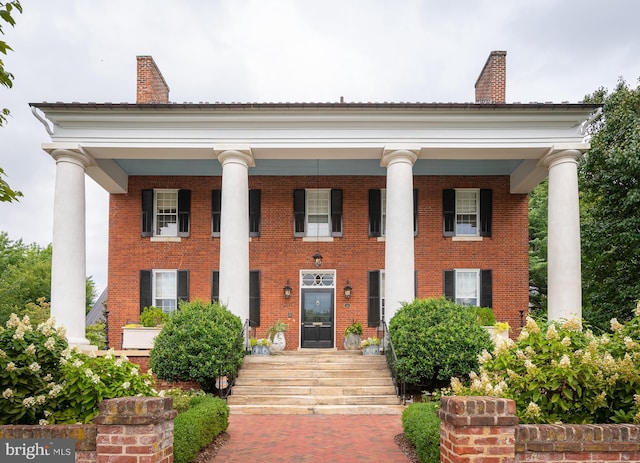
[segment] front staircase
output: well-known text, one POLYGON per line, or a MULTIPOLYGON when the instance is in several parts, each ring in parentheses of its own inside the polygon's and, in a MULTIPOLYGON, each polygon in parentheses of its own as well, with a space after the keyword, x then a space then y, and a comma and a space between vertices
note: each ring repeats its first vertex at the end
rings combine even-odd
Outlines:
POLYGON ((393 381, 384 356, 364 356, 358 351, 330 351, 320 349, 281 353, 268 356, 248 355, 244 360, 231 394, 227 400, 232 414, 401 414, 403 407, 395 392, 393 381))

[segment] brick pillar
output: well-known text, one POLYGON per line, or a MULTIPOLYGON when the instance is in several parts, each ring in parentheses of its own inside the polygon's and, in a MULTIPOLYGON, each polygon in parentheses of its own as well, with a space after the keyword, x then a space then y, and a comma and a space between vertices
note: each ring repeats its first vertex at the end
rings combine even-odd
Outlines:
POLYGON ((151 56, 137 56, 137 81, 136 104, 169 103, 169 93, 170 89, 155 62, 151 56))
POLYGON ((93 420, 97 427, 96 450, 97 458, 95 463, 173 463, 173 420, 177 413, 172 407, 172 398, 138 397, 124 397, 102 401, 100 405, 100 414, 93 420))
POLYGON ((475 84, 475 99, 476 103, 506 103, 506 51, 492 51, 489 56, 475 84))
POLYGON ((510 463, 515 462, 515 432, 518 421, 516 414, 515 402, 508 399, 489 397, 457 397, 441 397, 441 408, 439 412, 441 422, 441 442, 440 447, 442 463, 510 463))

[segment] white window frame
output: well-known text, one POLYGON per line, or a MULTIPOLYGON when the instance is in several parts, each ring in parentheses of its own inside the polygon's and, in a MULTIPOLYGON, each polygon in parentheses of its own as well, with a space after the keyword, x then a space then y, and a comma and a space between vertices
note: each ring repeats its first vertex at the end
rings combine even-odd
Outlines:
POLYGON ((480 189, 455 189, 455 236, 480 236, 480 228, 479 224, 480 220, 480 189), (465 199, 463 198, 468 194, 473 194, 475 203, 474 211, 464 203, 465 199), (475 221, 474 229, 471 233, 468 228, 475 221))
POLYGON ((471 306, 479 306, 481 298, 480 275, 480 269, 455 269, 454 273, 455 283, 455 301, 459 304, 471 306), (467 294, 461 294, 471 286, 465 283, 471 283, 475 286, 472 290, 467 292, 467 294), (469 302, 474 300, 476 302, 469 302), (461 278, 467 278, 464 280, 461 278))
POLYGON ((332 237, 331 214, 331 189, 306 189, 305 196, 305 237, 332 237), (326 216, 326 221, 311 221, 311 217, 323 217, 326 216))
MULTIPOLYGON (((161 308, 164 312, 169 313, 174 312, 178 306, 177 294, 178 286, 178 274, 177 270, 161 269, 154 269, 152 272, 152 296, 153 306, 161 308), (173 277, 173 288, 167 288, 166 293, 168 294, 160 294, 160 291, 165 292, 165 288, 158 287, 160 278, 169 277, 171 274, 173 277), (166 301, 164 302, 159 302, 160 301, 166 301)), ((161 282, 166 280, 160 280, 161 282)))
POLYGON ((161 236, 178 237, 178 189, 154 189, 153 218, 153 236, 161 236), (173 212, 160 212, 161 201, 174 201, 174 207, 170 208, 173 212), (174 200, 167 198, 163 198, 164 195, 169 195, 174 194, 174 200), (161 220, 161 217, 167 218, 168 220, 161 220), (171 221, 171 217, 173 217, 173 221, 171 221))

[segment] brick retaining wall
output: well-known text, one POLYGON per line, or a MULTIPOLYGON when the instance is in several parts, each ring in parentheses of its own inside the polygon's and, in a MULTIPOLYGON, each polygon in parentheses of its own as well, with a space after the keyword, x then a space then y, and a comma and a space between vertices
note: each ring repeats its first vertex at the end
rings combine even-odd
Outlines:
POLYGON ((583 463, 616 462, 640 462, 640 426, 627 424, 571 425, 518 425, 515 404, 512 400, 489 397, 442 397, 440 415, 441 423, 441 463, 485 463, 546 462, 583 463))
POLYGON ((94 424, 37 426, 22 425, 0 426, 0 437, 5 439, 16 438, 44 439, 51 438, 71 438, 76 440, 76 463, 173 463, 173 420, 177 413, 172 407, 172 398, 140 397, 125 397, 116 399, 105 400, 100 405, 100 413, 94 420, 94 424))

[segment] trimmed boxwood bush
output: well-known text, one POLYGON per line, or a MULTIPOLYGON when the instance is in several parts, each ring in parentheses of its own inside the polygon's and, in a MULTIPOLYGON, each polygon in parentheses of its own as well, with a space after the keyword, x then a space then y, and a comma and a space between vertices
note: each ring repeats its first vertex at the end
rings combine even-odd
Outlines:
POLYGON ((205 392, 211 393, 216 391, 215 386, 216 379, 220 376, 235 376, 241 364, 244 352, 243 337, 239 337, 243 326, 240 318, 230 312, 223 306, 217 303, 194 301, 187 303, 182 303, 179 310, 171 316, 155 339, 154 347, 150 353, 150 366, 158 378, 170 381, 196 381, 205 392))
POLYGON ((228 429, 229 408, 224 400, 209 396, 198 396, 191 399, 191 408, 184 412, 177 415, 174 421, 174 463, 188 463, 194 460, 198 452, 210 444, 216 436, 228 429))
POLYGON ((467 306, 457 304, 444 298, 431 298, 414 301, 405 305, 394 315, 389 324, 390 335, 397 355, 404 368, 404 379, 408 384, 430 390, 448 386, 452 377, 466 375, 478 367, 478 356, 484 350, 491 350, 493 346, 490 336, 467 306))
POLYGON ((413 403, 404 409, 402 415, 402 421, 405 437, 416 446, 416 452, 422 463, 436 463, 440 462, 440 421, 437 415, 436 406, 434 402, 413 403))

